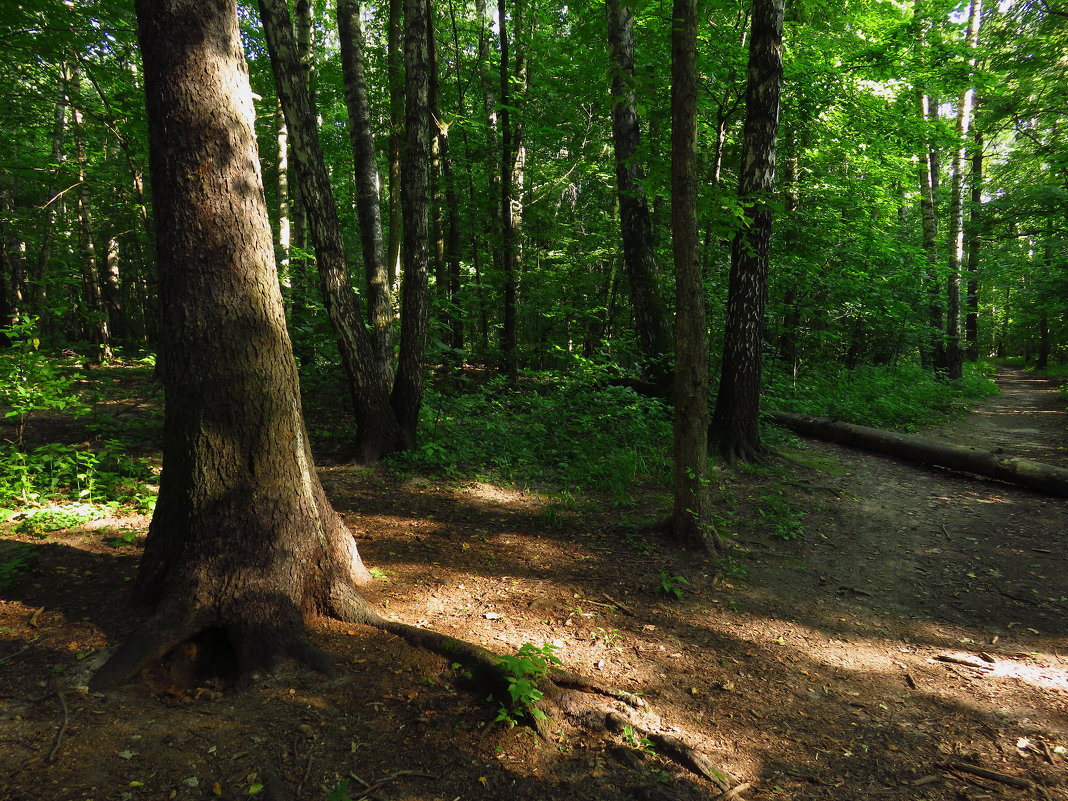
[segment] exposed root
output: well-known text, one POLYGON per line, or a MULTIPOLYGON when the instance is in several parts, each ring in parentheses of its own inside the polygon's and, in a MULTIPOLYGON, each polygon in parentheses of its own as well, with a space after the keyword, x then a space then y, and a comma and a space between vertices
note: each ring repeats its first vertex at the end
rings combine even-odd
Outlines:
MULTIPOLYGON (((489 687, 496 697, 507 698, 508 674, 497 655, 481 646, 431 630, 419 628, 385 618, 350 588, 341 588, 332 600, 335 612, 346 622, 364 624, 400 636, 412 646, 426 649, 466 668, 480 687, 489 687)), ((605 686, 586 677, 564 670, 553 668, 541 682, 544 698, 535 706, 547 716, 545 720, 533 715, 526 718, 529 724, 543 740, 553 741, 554 733, 548 720, 556 711, 568 709, 567 696, 582 693, 599 695, 633 708, 645 707, 645 702, 633 693, 605 686)), ((644 732, 655 745, 660 754, 692 772, 713 782, 721 792, 727 792, 738 783, 729 774, 714 765, 709 758, 677 737, 655 731, 645 731, 630 718, 613 709, 601 713, 605 726, 620 732, 626 724, 644 732)))
POLYGON ((200 622, 191 617, 187 610, 166 606, 136 628, 133 633, 122 642, 111 656, 89 681, 90 690, 97 691, 111 689, 132 680, 137 674, 195 635, 201 627, 200 622))

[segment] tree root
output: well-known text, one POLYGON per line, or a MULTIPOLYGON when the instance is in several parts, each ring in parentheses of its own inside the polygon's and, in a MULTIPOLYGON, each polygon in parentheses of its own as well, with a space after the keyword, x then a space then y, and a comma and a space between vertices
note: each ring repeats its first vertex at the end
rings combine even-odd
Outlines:
MULTIPOLYGON (((334 611, 346 622, 364 624, 399 636, 412 646, 422 648, 463 666, 480 686, 488 686, 495 697, 507 699, 508 673, 498 655, 476 644, 449 636, 433 630, 420 628, 388 619, 374 609, 355 592, 344 590, 333 599, 334 611)), ((552 742, 556 737, 548 718, 558 710, 567 709, 566 694, 581 693, 598 695, 622 703, 625 709, 646 707, 645 701, 636 694, 610 687, 569 671, 553 668, 540 683, 545 698, 534 706, 546 715, 545 720, 533 715, 526 716, 526 721, 544 741, 552 742)), ((728 773, 714 765, 707 756, 675 736, 643 728, 634 714, 628 715, 612 708, 601 713, 604 727, 620 733, 625 725, 648 736, 661 756, 710 781, 723 793, 730 791, 738 782, 728 773)))

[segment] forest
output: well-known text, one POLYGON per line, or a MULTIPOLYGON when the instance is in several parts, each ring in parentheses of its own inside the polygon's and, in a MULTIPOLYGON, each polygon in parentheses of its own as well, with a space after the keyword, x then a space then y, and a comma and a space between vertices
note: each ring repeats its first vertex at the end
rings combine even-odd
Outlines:
POLYGON ((574 5, 531 0, 264 0, 8 1, 0 25, 0 383, 0 737, 15 750, 0 762, 0 797, 23 798, 521 798, 990 798, 1009 787, 1035 798, 1058 798, 1068 744, 1068 665, 1061 653, 1068 581, 1062 561, 1068 487, 1068 144, 1068 8, 1053 0, 612 0, 574 5))

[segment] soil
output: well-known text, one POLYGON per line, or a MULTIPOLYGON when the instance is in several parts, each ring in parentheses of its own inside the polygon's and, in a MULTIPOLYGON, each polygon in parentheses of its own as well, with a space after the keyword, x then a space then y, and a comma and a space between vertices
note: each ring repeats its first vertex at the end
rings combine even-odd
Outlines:
MULTIPOLYGON (((685 741, 746 787, 731 796, 750 799, 1068 799, 1068 564, 1064 559, 1068 502, 1008 485, 825 444, 792 440, 785 470, 717 473, 722 528, 735 534, 739 547, 722 564, 634 531, 609 504, 561 504, 558 497, 476 481, 453 482, 343 465, 322 466, 321 478, 377 576, 366 595, 394 618, 461 637, 506 655, 524 644, 555 643, 566 668, 645 698, 644 729, 593 732, 553 718, 550 739, 495 721, 498 704, 462 687, 449 663, 381 632, 320 619, 311 632, 337 668, 332 677, 297 671, 268 676, 242 692, 214 679, 182 674, 180 661, 157 667, 136 683, 106 694, 87 692, 88 676, 133 623, 125 589, 135 570, 148 518, 110 519, 33 540, 6 530, 1 540, 31 542, 31 572, 0 594, 0 800, 9 801, 272 798, 425 801, 471 799, 711 799, 721 790, 641 740, 664 732, 685 741), (123 531, 136 534, 131 545, 108 546, 123 531), (996 778, 983 778, 959 767, 983 767, 996 778)), ((928 435, 1068 466, 1068 418, 1055 385, 1007 368, 998 375, 1003 393, 928 435)), ((652 492, 645 510, 653 520, 660 498, 652 492)))

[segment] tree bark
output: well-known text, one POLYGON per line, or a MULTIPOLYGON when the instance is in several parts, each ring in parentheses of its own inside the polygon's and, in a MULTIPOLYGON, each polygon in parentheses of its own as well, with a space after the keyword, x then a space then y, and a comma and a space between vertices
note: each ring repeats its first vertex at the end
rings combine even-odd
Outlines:
POLYGON ((405 0, 405 38, 404 47, 406 74, 405 95, 406 139, 402 162, 402 204, 404 212, 404 235, 402 252, 403 274, 402 278, 400 354, 391 401, 402 432, 402 440, 406 448, 414 447, 423 394, 428 318, 429 219, 428 173, 430 134, 428 92, 430 63, 428 6, 425 0, 405 0))
MULTIPOLYGON (((104 305, 98 260, 95 247, 90 194, 86 169, 87 163, 83 118, 79 106, 76 102, 72 107, 71 122, 75 140, 75 154, 79 183, 76 198, 79 248, 81 252, 84 307, 83 321, 91 341, 96 347, 94 360, 110 360, 113 356, 108 318, 104 305)), ((76 69, 71 72, 71 91, 76 93, 80 77, 80 72, 76 69)))
POLYGON ((138 30, 144 62, 154 206, 158 221, 158 257, 167 358, 163 370, 166 399, 163 470, 158 503, 135 584, 136 597, 153 608, 155 613, 126 640, 92 679, 91 686, 99 690, 120 684, 178 645, 206 631, 224 636, 245 675, 272 668, 284 657, 328 671, 327 659, 308 639, 303 625, 310 616, 351 605, 358 584, 369 579, 351 536, 326 499, 315 472, 302 416, 296 367, 285 325, 255 140, 253 104, 233 0, 137 0, 138 30))
POLYGON ((260 0, 260 11, 279 98, 285 115, 300 192, 301 203, 306 214, 313 239, 323 300, 339 346, 353 398, 358 427, 353 456, 363 462, 374 462, 386 454, 405 447, 400 426, 389 402, 389 377, 376 357, 372 342, 364 327, 361 306, 352 285, 335 201, 328 177, 318 136, 316 120, 304 74, 300 67, 286 0, 260 0))
POLYGON ((1061 497, 1068 497, 1068 470, 1048 464, 968 447, 935 442, 920 437, 846 423, 830 419, 774 411, 771 415, 773 421, 803 435, 931 465, 959 470, 1005 481, 1061 497))
POLYGON ((966 303, 965 333, 967 361, 975 362, 979 357, 978 329, 979 313, 979 284, 978 279, 980 263, 981 241, 979 227, 982 199, 982 184, 984 153, 984 141, 981 131, 975 131, 974 136, 971 163, 971 176, 970 180, 971 198, 969 217, 970 228, 967 238, 968 273, 966 303))
POLYGON ((729 462, 760 459, 765 450, 760 440, 758 423, 768 275, 768 258, 772 221, 771 197, 774 183, 782 72, 782 37, 785 0, 755 0, 751 24, 746 114, 738 195, 745 206, 745 220, 733 240, 721 379, 710 436, 722 457, 729 462))
MULTIPOLYGON (((954 151, 951 172, 952 179, 950 200, 949 227, 948 296, 946 326, 948 378, 959 379, 963 372, 964 351, 961 333, 961 272, 964 256, 963 196, 964 188, 964 166, 966 142, 970 129, 975 91, 973 86, 968 86, 961 94, 958 104, 956 127, 957 141, 954 151)), ((966 38, 967 47, 973 51, 977 48, 982 4, 981 0, 971 0, 966 38)), ((974 55, 969 59, 970 69, 974 71, 976 61, 974 55)))
POLYGON ((670 379, 667 362, 670 349, 670 333, 660 291, 649 209, 644 186, 644 175, 637 158, 641 137, 634 90, 634 11, 632 6, 618 0, 607 0, 608 46, 612 73, 611 80, 613 131, 620 225, 623 253, 640 352, 643 359, 646 378, 664 394, 668 392, 670 379))
POLYGON ((401 249, 403 226, 403 215, 401 203, 401 156, 404 136, 403 131, 405 105, 404 92, 405 81, 403 73, 404 55, 401 42, 403 0, 388 0, 387 45, 387 77, 389 92, 389 107, 390 121, 388 198, 389 224, 386 260, 391 288, 396 286, 401 267, 401 249))
POLYGON ((708 357, 705 299, 697 248, 697 175, 696 171, 697 93, 696 55, 697 0, 674 0, 672 19, 672 78, 671 101, 672 125, 671 153, 672 235, 676 289, 675 351, 673 439, 674 443, 672 537, 688 546, 719 545, 712 535, 710 500, 707 483, 708 357))
MULTIPOLYGON (((948 368, 945 343, 944 314, 939 266, 938 241, 937 193, 938 185, 938 157, 929 138, 925 136, 919 160, 919 172, 920 208, 922 227, 922 244, 925 255, 925 264, 922 279, 928 297, 927 318, 929 330, 927 342, 921 346, 921 356, 923 363, 937 374, 944 374, 948 368)), ((926 126, 930 117, 936 113, 927 95, 917 88, 915 94, 917 111, 922 124, 926 126)))
POLYGON ((366 84, 363 36, 360 24, 360 8, 358 0, 339 0, 337 9, 340 44, 350 138, 355 168, 356 197, 367 291, 367 301, 370 327, 379 370, 391 376, 393 363, 391 286, 385 258, 378 186, 379 178, 366 84))
POLYGON ((512 213, 513 173, 512 125, 510 103, 509 42, 506 0, 498 0, 498 22, 500 53, 499 78, 500 102, 500 203, 501 255, 503 271, 503 328, 501 337, 502 369, 505 374, 514 378, 517 372, 517 321, 516 306, 517 284, 513 219, 512 213))

